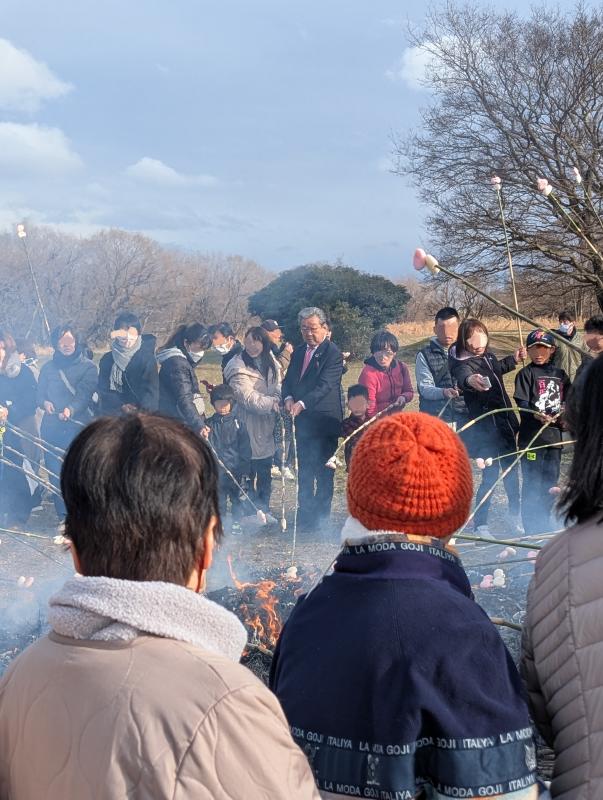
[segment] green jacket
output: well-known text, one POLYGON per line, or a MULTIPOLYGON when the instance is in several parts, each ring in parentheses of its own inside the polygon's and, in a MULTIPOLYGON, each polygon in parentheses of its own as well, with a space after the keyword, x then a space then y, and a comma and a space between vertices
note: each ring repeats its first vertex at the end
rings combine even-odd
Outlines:
POLYGON ((572 335, 571 342, 581 348, 583 355, 571 347, 560 343, 558 340, 556 343, 557 347, 552 362, 554 366, 564 370, 573 383, 576 373, 583 360, 585 355, 588 356, 589 352, 584 343, 582 334, 576 329, 572 335))

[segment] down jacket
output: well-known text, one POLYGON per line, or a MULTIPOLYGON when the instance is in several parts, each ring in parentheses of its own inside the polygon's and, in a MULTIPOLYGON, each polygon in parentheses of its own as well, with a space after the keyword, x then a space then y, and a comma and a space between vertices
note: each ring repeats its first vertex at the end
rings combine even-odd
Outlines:
POLYGON ((564 532, 543 548, 537 559, 535 574, 529 589, 527 611, 523 632, 522 672, 527 688, 533 718, 543 737, 556 753, 551 793, 556 800, 599 800, 603 795, 603 582, 601 578, 603 567, 603 525, 592 519, 564 532))
POLYGON ((195 365, 179 347, 171 347, 158 352, 156 357, 159 365, 159 409, 160 413, 180 420, 198 433, 205 426, 204 405, 200 393, 199 385, 195 370, 195 365))
POLYGON ((375 358, 372 356, 367 359, 358 379, 358 383, 365 386, 368 390, 369 395, 368 412, 371 417, 381 412, 402 395, 407 403, 411 402, 414 396, 409 369, 404 363, 394 359, 389 368, 385 369, 379 365, 375 358))
POLYGON ((275 361, 275 375, 271 371, 267 378, 255 367, 248 366, 241 355, 237 355, 228 362, 224 371, 224 378, 234 392, 237 405, 235 411, 248 432, 251 446, 252 458, 256 460, 273 457, 276 449, 274 434, 276 415, 274 408, 274 400, 280 401, 281 396, 280 385, 278 380, 279 366, 275 361))

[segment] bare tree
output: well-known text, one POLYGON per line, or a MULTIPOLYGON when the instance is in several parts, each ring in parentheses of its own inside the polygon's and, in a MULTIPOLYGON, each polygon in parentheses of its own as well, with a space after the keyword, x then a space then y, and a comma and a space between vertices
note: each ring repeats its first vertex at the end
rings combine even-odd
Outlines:
POLYGON ((601 223, 603 187, 603 94, 603 10, 579 7, 565 15, 554 7, 539 7, 526 20, 510 12, 498 13, 490 8, 450 3, 431 11, 423 31, 411 33, 411 45, 422 48, 429 60, 425 83, 431 89, 430 104, 423 112, 421 130, 395 141, 398 174, 413 176, 421 198, 432 209, 428 221, 432 250, 449 265, 468 274, 503 285, 507 278, 503 235, 497 199, 488 182, 494 172, 502 178, 504 202, 513 254, 520 281, 531 275, 563 283, 564 287, 593 292, 603 310, 603 227, 601 223), (563 210, 536 190, 536 180, 543 175, 550 181, 565 211, 575 220, 572 228, 563 210), (577 186, 573 176, 574 166, 581 172, 582 184, 577 186))

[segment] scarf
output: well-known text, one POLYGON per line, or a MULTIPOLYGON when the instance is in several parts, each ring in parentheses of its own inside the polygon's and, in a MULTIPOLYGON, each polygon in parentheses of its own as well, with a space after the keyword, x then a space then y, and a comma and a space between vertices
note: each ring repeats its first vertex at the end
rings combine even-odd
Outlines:
POLYGON ((63 370, 67 369, 81 359, 82 354, 82 350, 79 344, 78 344, 73 354, 66 356, 62 354, 59 350, 55 350, 52 359, 57 368, 63 370))
POLYGON ((128 348, 116 338, 112 340, 112 349, 113 363, 110 375, 110 390, 121 393, 123 389, 123 374, 127 368, 132 358, 140 349, 143 338, 139 335, 134 345, 128 348))
POLYGON ((171 583, 131 581, 102 577, 87 577, 77 576, 69 580, 49 601, 48 623, 56 634, 79 640, 108 641, 118 640, 131 641, 144 634, 178 640, 221 655, 237 663, 247 642, 247 635, 244 627, 234 614, 203 596, 183 587, 171 583))

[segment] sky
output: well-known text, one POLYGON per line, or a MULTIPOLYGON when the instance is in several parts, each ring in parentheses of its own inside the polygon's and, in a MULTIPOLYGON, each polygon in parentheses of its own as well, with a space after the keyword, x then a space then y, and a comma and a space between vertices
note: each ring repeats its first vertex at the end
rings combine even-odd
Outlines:
POLYGON ((413 248, 424 239, 423 214, 410 183, 391 173, 392 135, 404 134, 419 124, 419 110, 430 98, 419 83, 423 60, 406 42, 407 23, 420 24, 424 7, 386 0, 104 0, 100 3, 89 0, 4 0, 0 45, 0 228, 5 229, 24 219, 83 235, 111 226, 143 232, 164 243, 186 249, 240 254, 276 271, 315 261, 341 261, 367 271, 398 278, 408 273, 413 248))

